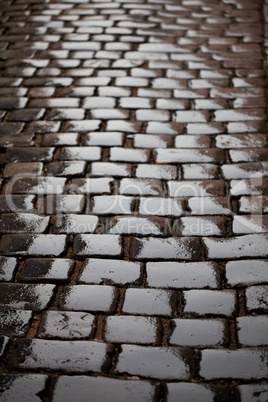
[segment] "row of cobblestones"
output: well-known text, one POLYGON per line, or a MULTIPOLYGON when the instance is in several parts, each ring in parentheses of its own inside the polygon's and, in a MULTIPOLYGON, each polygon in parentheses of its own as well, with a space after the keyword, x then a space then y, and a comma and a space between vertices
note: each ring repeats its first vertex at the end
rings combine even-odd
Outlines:
POLYGON ((268 398, 267 363, 268 218, 267 95, 268 2, 244 0, 2 0, 0 15, 0 165, 0 401, 55 402, 142 401, 150 402, 201 401, 266 402, 268 398))

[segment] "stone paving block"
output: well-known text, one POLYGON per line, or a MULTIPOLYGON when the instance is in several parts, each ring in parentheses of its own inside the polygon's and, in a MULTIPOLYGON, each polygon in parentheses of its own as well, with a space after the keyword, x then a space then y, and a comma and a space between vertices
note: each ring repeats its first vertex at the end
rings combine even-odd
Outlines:
POLYGON ((231 214, 231 211, 229 205, 228 198, 226 197, 193 197, 188 200, 188 204, 190 208, 192 213, 196 215, 208 215, 206 214, 215 215, 227 215, 231 214))
POLYGON ((84 119, 85 120, 70 120, 66 125, 66 131, 69 132, 87 132, 91 131, 98 130, 99 126, 100 126, 101 122, 100 120, 96 120, 92 119, 88 120, 84 119))
POLYGON ((62 259, 58 258, 31 258, 26 260, 23 266, 20 270, 18 276, 20 281, 25 281, 30 282, 42 280, 53 281, 61 280, 62 281, 66 281, 68 278, 70 273, 74 266, 74 262, 71 260, 66 258, 62 259))
POLYGON ((86 162, 84 161, 63 161, 61 162, 52 162, 48 164, 47 169, 47 174, 50 176, 61 176, 65 177, 66 176, 70 176, 83 175, 84 172, 86 167, 86 162))
POLYGON ((187 180, 190 179, 196 179, 200 180, 207 179, 217 179, 219 175, 219 166, 215 164, 207 163, 202 163, 198 164, 195 163, 191 164, 185 164, 182 166, 183 178, 187 180))
POLYGON ((47 339, 56 338, 62 339, 89 338, 94 330, 94 318, 95 318, 92 314, 81 312, 73 312, 45 311, 42 316, 41 322, 38 328, 38 338, 43 338, 47 339))
POLYGON ((198 181, 169 181, 168 183, 169 193, 171 197, 201 197, 220 196, 224 196, 225 194, 224 182, 220 180, 200 180, 198 181))
POLYGON ((109 345, 100 342, 82 341, 68 341, 33 339, 18 339, 18 348, 12 352, 9 364, 9 368, 24 369, 43 369, 51 371, 56 371, 61 370, 67 372, 76 372, 78 373, 92 371, 99 372, 103 372, 109 361, 109 357, 107 355, 113 348, 109 345), (24 352, 26 348, 27 353, 24 352))
POLYGON ((226 259, 252 257, 267 257, 268 238, 266 234, 253 234, 251 235, 247 235, 234 237, 226 239, 222 238, 204 238, 203 240, 207 248, 208 253, 208 257, 212 259, 226 259))
POLYGON ((87 233, 83 235, 76 235, 74 241, 74 253, 81 256, 96 256, 100 255, 113 256, 119 256, 121 253, 121 241, 120 236, 116 235, 108 234, 100 234, 102 235, 94 234, 88 235, 87 233))
POLYGON ((1 256, 0 259, 0 280, 3 281, 11 281, 14 272, 17 264, 17 262, 16 258, 10 257, 1 256))
POLYGON ((76 285, 72 286, 65 286, 64 290, 60 297, 59 304, 61 309, 65 310, 76 311, 85 311, 96 312, 100 311, 108 313, 114 312, 116 303, 117 293, 115 288, 111 286, 83 285, 76 285))
POLYGON ((151 383, 144 381, 128 380, 124 380, 101 377, 77 376, 60 376, 57 381, 55 391, 54 390, 53 402, 59 402, 63 400, 67 402, 73 401, 74 399, 78 402, 83 402, 86 394, 90 391, 90 397, 96 402, 102 402, 107 400, 107 395, 109 395, 109 402, 123 402, 127 400, 131 402, 135 402, 138 395, 141 402, 153 402, 154 396, 155 388, 151 383))
POLYGON ((79 276, 78 281, 79 283, 98 284, 113 284, 124 285, 132 283, 135 284, 141 282, 141 278, 142 272, 140 263, 130 261, 118 260, 89 258, 91 259, 86 259, 83 265, 81 274, 79 276))
POLYGON ((267 367, 265 367, 265 361, 267 358, 267 349, 257 349, 243 348, 245 349, 233 350, 215 350, 205 349, 202 353, 200 376, 207 380, 218 379, 226 379, 231 378, 245 380, 253 380, 259 378, 265 378, 267 375, 267 367), (217 363, 221 361, 220 365, 217 363))
POLYGON ((99 147, 88 147, 90 148, 85 147, 81 147, 77 146, 79 147, 70 147, 62 148, 61 151, 59 158, 61 160, 69 160, 71 161, 76 160, 91 161, 95 161, 100 160, 101 156, 101 148, 99 147))
POLYGON ((165 380, 185 380, 189 379, 190 375, 189 359, 191 355, 188 349, 183 350, 177 347, 176 348, 168 347, 170 348, 162 347, 148 347, 132 345, 122 345, 122 350, 115 371, 117 373, 126 373, 133 375, 151 378, 155 378, 165 380))
POLYGON ((268 388, 267 384, 244 384, 237 387, 239 391, 240 397, 241 402, 264 402, 267 400, 268 394, 268 388))
POLYGON ((231 195, 235 196, 239 196, 246 195, 252 196, 267 195, 268 193, 268 182, 267 178, 249 178, 251 179, 237 180, 231 180, 231 187, 230 191, 231 195))
POLYGON ((207 319, 176 319, 171 322, 175 327, 170 338, 170 344, 174 345, 191 347, 200 348, 220 348, 226 345, 228 340, 227 336, 227 324, 225 320, 207 319))
POLYGON ((110 161, 115 162, 120 162, 118 161, 125 162, 130 162, 128 163, 135 162, 147 162, 149 157, 149 151, 145 150, 133 149, 124 149, 117 147, 112 147, 110 153, 110 161))
POLYGON ((227 131, 229 134, 238 133, 261 133, 265 132, 264 121, 257 120, 253 121, 251 121, 247 120, 246 122, 240 121, 227 123, 227 131))
POLYGON ((158 166, 146 164, 142 165, 138 165, 136 171, 136 177, 141 178, 150 178, 161 179, 165 180, 176 179, 177 177, 177 170, 175 166, 166 165, 158 166))
POLYGON ((230 158, 232 162, 252 162, 263 161, 267 161, 267 148, 250 148, 246 149, 238 149, 230 150, 229 152, 230 158))
POLYGON ((218 287, 218 281, 217 266, 215 263, 203 262, 191 262, 187 263, 181 262, 149 262, 146 264, 147 278, 148 285, 152 287, 163 288, 187 289, 196 288, 209 288, 214 289, 218 287))
POLYGON ((181 228, 181 234, 184 236, 224 236, 226 232, 226 222, 225 218, 221 217, 205 216, 201 218, 191 216, 193 217, 186 217, 180 218, 181 228))
POLYGON ((12 310, 0 309, 0 334, 8 336, 25 336, 29 328, 30 324, 30 320, 32 316, 32 311, 24 310, 12 310))
POLYGON ((52 232, 55 233, 74 234, 79 233, 77 234, 84 233, 90 233, 94 232, 97 226, 98 222, 98 217, 93 215, 85 215, 79 214, 81 215, 71 214, 65 214, 61 215, 57 215, 56 219, 53 225, 52 232))
POLYGON ((1 213, 10 212, 33 212, 34 210, 34 205, 35 197, 34 195, 10 194, 11 195, 5 194, 7 195, 0 195, 0 211, 1 213))
MULTIPOLYGON (((12 146, 13 147, 24 147, 26 148, 34 145, 34 134, 32 133, 23 133, 19 136, 15 135, 17 136, 10 137, 10 135, 2 135, 0 139, 0 146, 3 147, 8 148, 12 146)), ((3 112, 2 114, 0 111, 0 117, 2 117, 3 112)))
MULTIPOLYGON (((206 112, 194 111, 177 111, 175 114, 174 118, 176 122, 181 123, 204 123, 208 121, 209 117, 209 115, 207 111, 206 112)), ((176 92, 174 97, 179 97, 177 96, 176 96, 176 92)))
POLYGON ((77 179, 72 179, 72 180, 69 186, 69 190, 71 193, 90 194, 96 194, 109 193, 111 192, 110 187, 110 186, 113 181, 112 179, 108 178, 79 178, 77 179))
POLYGON ((212 162, 220 161, 223 157, 222 153, 215 149, 160 149, 156 150, 156 161, 159 163, 187 163, 191 162, 195 163, 212 162))
POLYGON ((238 333, 238 341, 240 345, 245 346, 264 346, 267 344, 268 320, 268 316, 245 316, 236 318, 236 322, 238 333))
POLYGON ((48 227, 49 221, 49 217, 42 217, 36 214, 24 213, 10 213, 8 214, 2 214, 0 221, 0 233, 44 233, 48 227))
POLYGON ((43 170, 43 163, 39 162, 33 162, 27 163, 17 163, 16 164, 12 163, 6 165, 4 170, 3 175, 5 178, 9 178, 19 174, 24 175, 34 176, 35 175, 37 176, 42 174, 43 170))
POLYGON ((48 147, 53 146, 57 147, 64 146, 77 146, 78 144, 78 133, 53 133, 51 134, 44 134, 42 137, 42 146, 48 147))
POLYGON ((120 194, 125 195, 136 195, 140 196, 145 195, 150 195, 152 196, 157 195, 162 195, 163 190, 162 183, 160 180, 154 179, 133 179, 123 178, 121 181, 119 189, 120 194))
POLYGON ((267 312, 268 306, 268 297, 267 299, 268 291, 268 286, 266 285, 262 285, 258 286, 251 286, 247 288, 245 292, 246 300, 246 307, 248 311, 252 311, 260 309, 261 310, 266 310, 267 312))
POLYGON ((225 165, 222 166, 222 171, 224 176, 227 180, 232 179, 249 179, 256 178, 267 177, 267 173, 268 163, 266 162, 254 162, 250 163, 244 163, 225 165))
POLYGON ((201 402, 213 402, 215 397, 215 393, 213 391, 209 386, 201 384, 189 383, 183 382, 178 383, 167 383, 168 394, 167 398, 167 402, 177 402, 180 397, 183 401, 188 402, 198 401, 201 402))
POLYGON ((170 145, 172 144, 172 137, 170 136, 165 135, 161 136, 161 135, 140 134, 139 134, 135 134, 134 137, 134 147, 141 148, 153 149, 156 148, 166 148, 170 145))
POLYGON ((38 310, 41 310, 45 308, 53 295, 53 293, 55 286, 48 284, 25 284, 11 283, 13 284, 2 283, 0 285, 1 299, 0 303, 2 308, 38 310))
POLYGON ((117 234, 127 234, 144 235, 142 236, 151 235, 156 235, 154 236, 164 235, 169 232, 169 228, 171 227, 171 222, 168 218, 154 217, 145 218, 141 217, 114 217, 107 222, 108 226, 107 231, 108 233, 117 234))
POLYGON ((38 202, 38 206, 37 208, 39 213, 49 214, 68 213, 82 213, 85 205, 85 196, 80 194, 66 194, 62 195, 50 195, 43 197, 39 197, 38 202))
POLYGON ((252 196, 254 197, 246 196, 242 196, 239 201, 239 212, 246 213, 264 213, 268 211, 268 204, 267 206, 268 197, 264 196, 252 196))
POLYGON ((122 214, 127 215, 131 214, 131 209, 134 199, 133 197, 129 197, 125 196, 116 195, 114 196, 97 196, 93 197, 93 205, 92 209, 93 213, 97 214, 98 215, 105 215, 122 214))
POLYGON ((234 216, 233 221, 233 232, 236 234, 261 233, 267 233, 268 229, 268 217, 264 215, 265 216, 259 215, 237 215, 239 216, 234 216))
POLYGON ((63 193, 64 187, 66 182, 66 178, 54 177, 26 177, 14 176, 13 180, 8 184, 7 191, 11 191, 15 193, 26 194, 35 194, 39 195, 50 194, 59 194, 63 193))
POLYGON ((176 148, 198 148, 196 149, 205 148, 210 148, 211 142, 211 140, 209 136, 203 135, 177 135, 175 138, 175 144, 176 148))
POLYGON ((55 148, 51 147, 33 148, 23 148, 18 147, 18 148, 8 148, 2 160, 2 163, 7 163, 28 162, 48 162, 52 160, 55 148))
POLYGON ((189 102, 184 100, 173 99, 159 98, 161 99, 157 99, 156 104, 157 109, 170 110, 184 110, 188 108, 189 102))
POLYGON ((13 400, 15 401, 18 400, 26 402, 40 402, 41 400, 39 396, 45 389, 45 383, 48 377, 42 374, 7 374, 1 376, 0 381, 0 386, 1 398, 2 402, 7 402, 13 400))
POLYGON ((92 175, 97 176, 102 176, 123 177, 130 177, 131 175, 131 171, 132 167, 131 164, 122 163, 100 162, 93 162, 91 165, 91 169, 92 175))
POLYGON ((216 146, 220 148, 226 149, 233 148, 240 148, 261 147, 265 147, 267 144, 267 140, 265 135, 263 134, 240 134, 234 135, 236 134, 228 135, 223 134, 221 135, 216 136, 216 146))
POLYGON ((88 134, 87 135, 85 141, 85 145, 94 146, 103 146, 108 147, 113 146, 122 146, 124 137, 123 138, 123 133, 117 132, 93 132, 88 134))
POLYGON ((182 237, 178 238, 173 237, 165 238, 155 238, 151 237, 149 238, 134 238, 132 241, 131 255, 133 259, 144 260, 142 259, 148 260, 157 259, 166 260, 175 259, 186 260, 197 260, 200 255, 200 245, 199 240, 191 237, 185 238, 182 237))
POLYGON ((183 202, 179 200, 175 199, 169 199, 157 197, 140 197, 139 213, 143 215, 174 216, 180 216, 183 211, 183 202))
POLYGON ((214 122, 210 122, 208 123, 188 123, 187 126, 187 134, 194 135, 210 135, 219 134, 226 131, 225 130, 223 123, 214 122))
POLYGON ((268 281, 268 260, 254 260, 249 260, 229 261, 226 265, 226 274, 227 282, 232 286, 247 285, 260 284, 268 281))
POLYGON ((171 122, 172 123, 168 122, 150 121, 147 126, 146 133, 150 134, 154 134, 167 135, 165 134, 173 135, 177 135, 177 134, 182 132, 183 128, 182 124, 175 123, 171 122))
POLYGON ((64 251, 65 247, 66 235, 53 235, 47 234, 35 235, 25 234, 21 235, 17 234, 8 235, 3 235, 1 239, 0 246, 1 253, 6 253, 6 255, 35 256, 58 256, 64 251))
POLYGON ((185 299, 185 304, 184 313, 190 314, 203 315, 209 314, 218 315, 222 315, 230 317, 235 313, 236 301, 236 292, 233 290, 193 290, 183 291, 183 295, 185 299))
POLYGON ((148 109, 152 108, 152 103, 150 99, 151 98, 133 97, 122 97, 121 99, 120 97, 119 103, 120 107, 130 109, 140 109, 138 108, 148 109))
POLYGON ((122 309, 123 313, 132 314, 149 315, 172 316, 173 304, 175 301, 175 292, 171 291, 152 289, 137 289, 131 288, 126 290, 125 299, 122 309))
POLYGON ((113 343, 147 344, 155 344, 158 342, 160 334, 160 322, 158 318, 147 317, 139 316, 112 316, 108 317, 107 316, 105 329, 104 336, 105 341, 113 343))

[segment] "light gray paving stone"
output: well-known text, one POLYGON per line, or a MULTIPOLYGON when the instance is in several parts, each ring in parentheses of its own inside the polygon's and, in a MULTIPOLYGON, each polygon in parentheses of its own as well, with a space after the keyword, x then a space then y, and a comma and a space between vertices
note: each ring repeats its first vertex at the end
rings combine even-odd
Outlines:
POLYGON ((147 280, 149 286, 158 288, 172 288, 179 289, 206 288, 208 287, 212 289, 218 287, 217 279, 219 278, 216 270, 217 266, 215 263, 205 262, 190 262, 186 263, 182 262, 164 262, 149 262, 146 264, 147 280))
POLYGON ((122 345, 122 350, 115 371, 117 373, 122 373, 126 372, 132 375, 142 376, 144 377, 161 379, 166 380, 185 380, 189 379, 189 367, 185 360, 187 351, 184 349, 183 355, 181 349, 177 347, 176 348, 168 347, 170 348, 160 347, 149 347, 130 345, 122 345))
POLYGON ((63 310, 70 311, 86 311, 95 312, 100 311, 109 313, 114 311, 116 300, 117 293, 115 288, 111 286, 85 285, 76 285, 72 286, 65 286, 64 290, 60 298, 59 302, 60 306, 63 310))
POLYGON ((145 381, 123 380, 101 377, 79 376, 60 376, 57 381, 55 391, 54 390, 53 402, 62 402, 60 401, 72 402, 74 399, 78 402, 83 402, 86 395, 90 389, 90 396, 94 402, 102 402, 107 400, 107 395, 110 402, 124 402, 127 400, 131 402, 137 401, 137 394, 141 402, 153 402, 155 387, 150 383, 145 381))
POLYGON ((225 320, 207 319, 176 319, 171 322, 175 327, 170 338, 170 344, 172 345, 185 346, 199 348, 220 348, 226 344, 227 338, 226 336, 227 332, 227 328, 225 320))
POLYGON ((142 272, 140 263, 130 261, 118 260, 107 259, 89 258, 91 259, 86 259, 83 265, 82 271, 78 279, 79 283, 100 284, 114 284, 125 285, 129 283, 136 283, 141 281, 142 272))
POLYGON ((1 398, 2 402, 16 401, 31 402, 40 402, 41 400, 37 394, 44 392, 45 388, 45 384, 48 377, 42 374, 19 374, 11 375, 13 374, 8 374, 2 376, 0 380, 0 386, 1 398))
POLYGON ((203 239, 208 251, 208 257, 214 259, 227 259, 251 257, 262 257, 262 258, 267 256, 268 238, 267 234, 251 234, 249 235, 239 236, 226 239, 222 238, 205 238, 203 239))
POLYGON ((201 368, 200 375, 207 380, 218 379, 224 379, 231 378, 247 380, 251 380, 263 378, 267 377, 267 368, 265 364, 267 357, 267 349, 257 349, 243 348, 245 349, 233 350, 224 349, 226 350, 213 350, 207 349, 202 351, 201 368), (221 361, 220 365, 217 363, 221 361))
POLYGON ((126 290, 125 299, 123 306, 122 311, 127 314, 150 315, 171 316, 173 308, 172 304, 175 296, 175 292, 171 291, 162 290, 154 289, 136 289, 132 288, 126 290))
POLYGON ((236 322, 238 333, 238 341, 240 345, 245 346, 264 346, 267 344, 268 322, 268 316, 243 316, 236 318, 236 322))
POLYGON ((268 394, 268 385, 266 384, 245 384, 238 386, 238 388, 240 395, 241 402, 264 402, 267 400, 268 394))
POLYGON ((235 313, 236 301, 236 292, 233 290, 201 290, 192 290, 184 291, 183 295, 185 299, 185 304, 184 313, 202 315, 211 314, 218 315, 222 315, 230 317, 235 313))
POLYGON ((226 268, 226 274, 227 282, 232 286, 250 285, 263 283, 268 282, 268 261, 263 259, 257 260, 249 260, 229 261, 226 265, 225 270, 226 268))
POLYGON ((118 343, 143 344, 156 344, 160 334, 159 331, 160 328, 158 319, 154 317, 132 316, 111 316, 106 318, 106 325, 104 335, 104 339, 108 342, 114 343, 118 343))
POLYGON ((247 288, 245 292, 246 300, 246 307, 248 311, 252 311, 260 309, 262 310, 266 310, 267 312, 268 306, 268 287, 267 285, 263 285, 257 286, 255 284, 255 286, 251 286, 247 288))
POLYGON ((62 370, 66 372, 74 372, 78 373, 91 371, 102 372, 109 358, 106 357, 106 353, 111 351, 111 346, 101 342, 83 341, 67 341, 35 339, 18 339, 18 349, 13 351, 9 364, 9 368, 24 369, 48 369, 53 371, 58 370, 62 370), (26 347, 29 352, 26 356, 23 352, 26 347))
POLYGON ((42 316, 41 322, 38 329, 38 338, 43 338, 48 339, 55 338, 64 339, 87 338, 91 335, 94 328, 93 324, 95 317, 91 314, 83 312, 73 312, 45 311, 42 316))

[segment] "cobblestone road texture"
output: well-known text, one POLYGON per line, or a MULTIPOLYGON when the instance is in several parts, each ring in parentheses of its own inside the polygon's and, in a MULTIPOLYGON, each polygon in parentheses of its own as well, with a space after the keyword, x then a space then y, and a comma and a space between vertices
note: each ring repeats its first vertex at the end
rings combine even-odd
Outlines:
POLYGON ((268 238, 267 68, 266 59, 268 40, 268 1, 253 0, 1 0, 0 145, 1 149, 0 242, 0 306, 1 402, 100 402, 176 402, 209 401, 268 402, 267 342, 268 238))

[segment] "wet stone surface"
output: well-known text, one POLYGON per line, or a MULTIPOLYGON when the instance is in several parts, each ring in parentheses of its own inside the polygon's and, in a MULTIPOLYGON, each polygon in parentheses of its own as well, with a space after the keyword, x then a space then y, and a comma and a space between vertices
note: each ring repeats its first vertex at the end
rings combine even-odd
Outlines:
POLYGON ((140 264, 136 262, 125 261, 119 260, 101 259, 89 258, 91 259, 86 259, 83 265, 82 271, 79 277, 79 283, 100 284, 119 284, 125 285, 129 283, 135 283, 140 282, 142 273, 140 264))
POLYGON ((59 302, 60 306, 63 310, 80 311, 101 311, 109 313, 114 311, 116 302, 117 294, 115 287, 109 286, 85 285, 77 285, 72 287, 66 286, 60 298, 59 302))
POLYGON ((136 316, 113 316, 107 318, 105 332, 104 337, 107 342, 116 343, 144 344, 154 344, 158 343, 160 332, 159 320, 155 318, 136 316))
POLYGON ((39 339, 21 339, 17 341, 18 343, 18 348, 12 352, 9 366, 15 368, 40 369, 48 368, 50 371, 61 370, 68 372, 86 372, 92 370, 99 372, 101 372, 106 363, 107 359, 106 354, 111 350, 111 346, 103 343, 87 341, 78 341, 74 342, 70 341, 50 341, 39 339))
POLYGON ((48 311, 43 314, 41 322, 38 331, 38 337, 48 339, 54 338, 63 339, 71 339, 88 338, 93 331, 94 315, 82 312, 68 312, 48 311))
POLYGON ((76 376, 60 376, 57 382, 55 392, 53 399, 54 402, 58 402, 63 400, 68 401, 75 399, 80 402, 82 402, 89 389, 90 389, 90 393, 95 402, 103 402, 109 393, 109 400, 113 402, 117 401, 122 402, 126 400, 135 402, 138 394, 141 401, 153 401, 155 388, 150 382, 130 380, 122 380, 100 377, 76 376))
POLYGON ((267 355, 268 211, 267 107, 268 2, 259 0, 156 0, 121 1, 53 0, 13 0, 1 2, 0 86, 0 401, 33 402, 100 401, 185 402, 267 402, 267 355))
POLYGON ((122 349, 116 369, 116 372, 126 372, 132 375, 137 375, 166 380, 185 380, 189 378, 189 367, 185 360, 187 360, 189 350, 184 350, 182 354, 182 349, 172 347, 166 348, 137 346, 127 345, 122 345, 122 349))
POLYGON ((0 302, 2 308, 20 309, 31 310, 41 310, 45 308, 49 302, 53 294, 54 286, 49 284, 20 284, 16 283, 12 284, 5 283, 1 283, 0 286, 1 297, 0 302))
POLYGON ((21 375, 17 374, 15 375, 5 375, 0 377, 0 384, 1 398, 3 402, 7 402, 11 400, 18 400, 22 398, 30 402, 41 401, 41 400, 37 395, 45 390, 45 383, 48 377, 46 375, 38 374, 27 374, 21 375))

